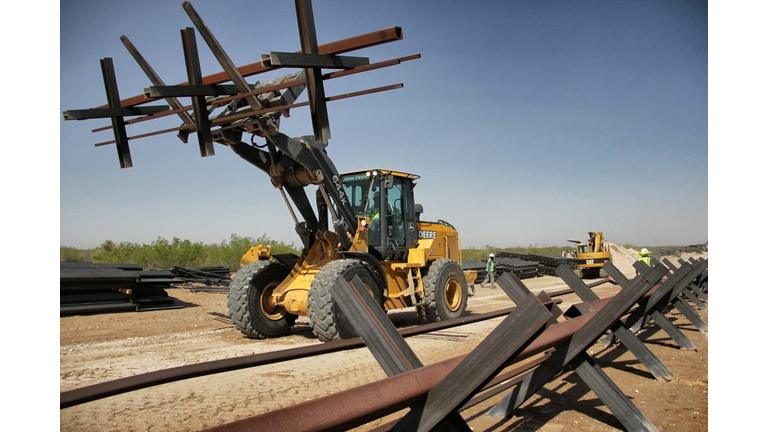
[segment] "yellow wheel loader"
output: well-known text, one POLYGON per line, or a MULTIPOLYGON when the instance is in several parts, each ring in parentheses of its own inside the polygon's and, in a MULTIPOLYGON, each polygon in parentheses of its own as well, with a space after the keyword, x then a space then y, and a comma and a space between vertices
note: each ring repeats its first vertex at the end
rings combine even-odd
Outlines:
POLYGON ((587 279, 600 277, 602 269, 606 263, 611 261, 611 255, 608 242, 604 238, 602 232, 588 232, 589 240, 585 243, 581 243, 576 240, 567 240, 577 244, 577 260, 582 279, 587 279))
MULTIPOLYGON (((316 220, 308 212, 312 209, 299 207, 308 221, 296 224, 300 233, 315 233, 301 236, 307 243, 302 257, 271 255, 269 249, 260 245, 252 248, 242 257, 242 267, 233 280, 228 298, 229 311, 234 324, 246 336, 255 338, 278 337, 288 332, 298 316, 307 316, 315 335, 324 342, 357 336, 334 303, 329 289, 340 278, 349 281, 357 275, 384 311, 415 306, 422 321, 431 322, 461 317, 466 308, 468 295, 467 286, 477 278, 476 272, 461 270, 461 244, 457 230, 445 221, 430 222, 421 220, 422 207, 414 201, 415 175, 383 169, 371 169, 337 175, 332 172, 321 177, 332 179, 334 193, 328 194, 325 186, 320 183, 317 204, 320 214, 316 220), (328 230, 328 218, 322 214, 329 210, 335 231, 328 230)), ((312 138, 304 137, 308 144, 312 138)))
POLYGON ((267 174, 287 205, 303 247, 301 255, 272 254, 270 248, 257 246, 243 256, 243 266, 232 281, 227 300, 232 322, 246 336, 256 338, 283 336, 300 316, 308 316, 315 334, 324 342, 354 336, 354 331, 333 302, 330 289, 336 280, 359 277, 382 308, 389 310, 416 306, 423 321, 439 321, 462 316, 467 304, 467 284, 475 282, 476 272, 462 272, 459 233, 445 221, 420 221, 421 207, 414 202, 415 175, 390 170, 374 169, 340 174, 325 151, 331 136, 326 101, 403 88, 402 83, 329 97, 325 93, 323 81, 396 65, 419 58, 418 54, 371 64, 368 58, 342 55, 348 52, 402 39, 402 28, 394 27, 318 46, 310 0, 295 2, 302 52, 296 53, 269 51, 259 63, 237 67, 188 1, 183 7, 224 71, 202 78, 194 28, 181 31, 188 82, 167 87, 126 36, 120 39, 154 85, 141 94, 121 101, 111 58, 100 61, 109 104, 92 109, 64 111, 65 120, 111 118, 115 141, 118 157, 122 168, 132 167, 129 140, 179 130, 179 139, 186 143, 191 132, 196 132, 202 157, 214 155, 214 143, 225 146, 267 174), (280 132, 281 117, 289 117, 289 110, 309 104, 314 135, 292 138, 280 132), (125 125, 173 114, 180 116, 183 126, 128 137, 125 125), (265 82, 247 83, 245 77, 281 68, 295 68, 300 70, 265 82), (170 105, 136 106, 164 98, 170 105), (316 187, 314 206, 306 192, 308 186, 316 187), (296 100, 306 87, 309 101, 300 103, 296 100), (192 105, 184 107, 179 98, 191 97, 192 105), (144 116, 125 122, 125 116, 144 116), (331 73, 323 73, 323 69, 341 69, 331 73))

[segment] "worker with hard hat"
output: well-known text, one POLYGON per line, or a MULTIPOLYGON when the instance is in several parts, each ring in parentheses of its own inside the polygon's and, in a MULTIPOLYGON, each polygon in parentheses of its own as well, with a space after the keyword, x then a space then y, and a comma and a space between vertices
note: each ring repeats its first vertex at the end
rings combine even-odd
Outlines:
MULTIPOLYGON (((649 255, 650 253, 648 249, 643 247, 639 253, 640 256, 639 261, 645 263, 648 267, 652 267, 651 259, 649 255)), ((639 274, 639 272, 636 273, 639 274)))
POLYGON ((481 284, 484 288, 486 284, 490 280, 492 290, 495 289, 495 276, 494 272, 495 268, 494 258, 494 254, 490 252, 486 267, 486 276, 481 284))

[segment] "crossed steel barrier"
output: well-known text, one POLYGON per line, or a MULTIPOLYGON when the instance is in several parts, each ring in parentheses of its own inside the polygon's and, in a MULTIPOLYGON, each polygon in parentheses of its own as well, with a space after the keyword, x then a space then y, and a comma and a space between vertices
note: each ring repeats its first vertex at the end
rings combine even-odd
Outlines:
POLYGON ((569 367, 592 390, 625 428, 631 431, 656 431, 652 423, 605 373, 587 350, 605 334, 610 343, 618 339, 659 381, 668 381, 674 375, 643 343, 635 333, 653 320, 682 350, 697 348, 663 313, 671 309, 679 310, 699 331, 707 332, 706 325, 689 301, 701 309, 708 300, 707 260, 678 261, 678 266, 667 260, 653 268, 639 262, 635 264, 639 274, 630 281, 610 263, 605 268, 622 289, 615 296, 601 299, 565 266, 558 268, 557 273, 584 302, 573 306, 563 313, 546 293, 532 294, 515 274, 505 273, 497 282, 517 305, 501 323, 468 354, 425 366, 366 291, 359 279, 348 282, 340 281, 331 289, 335 300, 389 378, 309 401, 217 427, 211 430, 343 430, 359 426, 407 408, 408 412, 398 420, 379 426, 376 430, 412 431, 445 430, 470 430, 459 412, 483 401, 508 391, 487 413, 490 417, 509 417, 558 374, 569 367), (517 366, 512 370, 504 372, 508 366, 517 366), (561 313, 567 319, 558 322, 561 313))

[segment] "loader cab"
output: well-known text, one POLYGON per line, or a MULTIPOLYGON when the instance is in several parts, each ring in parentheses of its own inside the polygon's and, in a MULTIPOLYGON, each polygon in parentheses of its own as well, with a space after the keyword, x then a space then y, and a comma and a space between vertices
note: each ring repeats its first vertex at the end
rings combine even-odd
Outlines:
POLYGON ((371 218, 369 229, 369 252, 380 259, 403 260, 407 258, 408 249, 417 247, 418 239, 413 189, 418 176, 389 170, 373 169, 341 174, 343 188, 356 216, 366 216, 371 218))

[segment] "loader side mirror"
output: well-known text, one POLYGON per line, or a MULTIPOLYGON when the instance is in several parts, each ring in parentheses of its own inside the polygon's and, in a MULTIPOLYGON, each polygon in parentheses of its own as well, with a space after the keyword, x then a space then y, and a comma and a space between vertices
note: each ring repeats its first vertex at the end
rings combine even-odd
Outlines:
POLYGON ((394 176, 391 174, 389 174, 385 176, 385 188, 388 189, 392 189, 394 186, 394 176))

